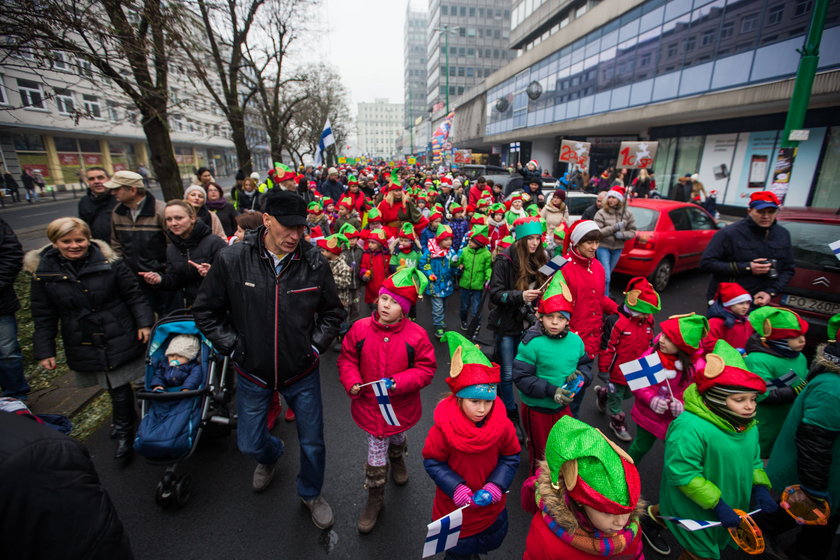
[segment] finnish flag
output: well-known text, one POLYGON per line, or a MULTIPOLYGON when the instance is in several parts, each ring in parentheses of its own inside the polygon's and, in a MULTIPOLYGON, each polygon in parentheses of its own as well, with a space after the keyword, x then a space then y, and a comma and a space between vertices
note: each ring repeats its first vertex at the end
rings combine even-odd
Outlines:
POLYGON ((457 543, 459 538, 462 522, 462 507, 445 516, 428 524, 428 529, 423 551, 423 558, 429 557, 454 547, 457 543))
POLYGON ((553 258, 540 268, 539 272, 545 276, 550 276, 561 269, 569 262, 568 260, 559 255, 553 258))
POLYGON ((829 246, 832 251, 833 254, 839 259, 840 259, 840 240, 837 240, 837 241, 830 243, 829 246))
POLYGON ((326 149, 328 147, 335 144, 335 138, 332 131, 329 117, 325 124, 325 126, 320 136, 319 143, 315 155, 315 164, 320 166, 323 162, 323 156, 326 149))
POLYGON ((390 400, 385 384, 385 380, 380 380, 373 383, 372 386, 381 412, 386 423, 391 426, 400 426, 399 422, 390 400))
POLYGON ((620 369, 626 380, 629 388, 632 390, 637 390, 660 383, 666 379, 666 372, 659 358, 658 353, 654 352, 637 360, 620 364, 620 369))

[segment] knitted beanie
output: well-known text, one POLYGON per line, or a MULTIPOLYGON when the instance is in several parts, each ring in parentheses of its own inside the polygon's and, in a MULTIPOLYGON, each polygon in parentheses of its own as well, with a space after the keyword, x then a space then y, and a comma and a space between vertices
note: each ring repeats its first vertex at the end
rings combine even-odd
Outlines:
POLYGON ((197 357, 199 350, 199 340, 198 336, 181 334, 173 337, 166 349, 165 355, 178 355, 187 358, 187 361, 191 361, 197 357))

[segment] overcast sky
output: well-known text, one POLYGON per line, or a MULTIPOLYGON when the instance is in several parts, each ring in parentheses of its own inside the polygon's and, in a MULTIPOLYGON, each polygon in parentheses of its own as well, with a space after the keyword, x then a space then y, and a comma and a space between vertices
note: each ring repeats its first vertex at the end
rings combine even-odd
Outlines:
POLYGON ((403 63, 405 11, 409 1, 416 8, 426 9, 428 4, 426 0, 322 0, 321 12, 326 24, 326 32, 314 47, 318 58, 328 62, 339 71, 350 94, 351 111, 356 114, 358 102, 371 102, 376 98, 385 98, 394 103, 404 103, 403 63))

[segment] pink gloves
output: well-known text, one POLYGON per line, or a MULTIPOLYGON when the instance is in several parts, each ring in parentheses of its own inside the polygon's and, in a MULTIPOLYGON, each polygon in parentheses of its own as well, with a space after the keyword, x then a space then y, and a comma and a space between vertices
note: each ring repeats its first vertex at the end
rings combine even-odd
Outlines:
POLYGON ((661 396, 654 396, 651 400, 649 405, 652 411, 657 414, 664 414, 668 408, 669 399, 661 396))
POLYGON ((473 493, 468 487, 463 484, 458 484, 455 489, 453 495, 453 501, 458 507, 462 507, 470 504, 473 493))

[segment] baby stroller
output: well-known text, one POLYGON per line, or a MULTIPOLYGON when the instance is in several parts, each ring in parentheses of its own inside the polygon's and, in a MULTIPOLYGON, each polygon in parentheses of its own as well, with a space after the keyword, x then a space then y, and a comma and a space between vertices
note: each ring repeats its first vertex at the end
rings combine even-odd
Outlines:
POLYGON ((155 497, 158 506, 165 508, 173 504, 183 507, 190 497, 192 479, 189 474, 176 475, 177 465, 193 454, 203 433, 213 429, 226 435, 233 429, 233 422, 227 406, 231 398, 227 356, 218 355, 196 326, 192 316, 187 310, 178 310, 161 319, 154 325, 147 348, 144 390, 138 392, 137 397, 141 402, 141 421, 134 443, 134 450, 152 463, 168 465, 161 480, 157 485, 155 497), (183 334, 197 336, 201 342, 198 358, 203 372, 203 381, 196 390, 183 391, 178 387, 169 388, 162 392, 153 392, 150 383, 159 364, 166 361, 164 353, 171 338, 183 334))

